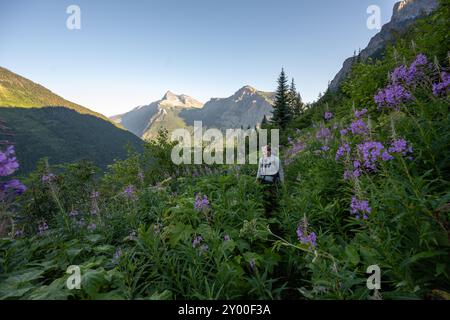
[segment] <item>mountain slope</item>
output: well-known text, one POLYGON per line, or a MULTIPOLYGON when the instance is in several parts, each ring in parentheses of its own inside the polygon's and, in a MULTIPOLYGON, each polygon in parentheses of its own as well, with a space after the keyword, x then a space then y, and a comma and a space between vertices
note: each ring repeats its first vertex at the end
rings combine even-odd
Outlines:
MULTIPOLYGON (((370 57, 375 57, 381 53, 386 47, 389 44, 393 44, 397 36, 407 31, 414 23, 417 19, 428 15, 438 7, 438 0, 404 0, 395 4, 391 21, 384 25, 379 33, 376 34, 370 41, 367 47, 360 52, 359 58, 364 61, 370 57)), ((336 92, 342 82, 349 73, 356 57, 351 57, 344 61, 342 69, 339 71, 331 82, 329 88, 331 92, 336 92)))
POLYGON ((0 108, 0 118, 6 129, 0 132, 0 140, 6 140, 15 145, 17 157, 20 161, 20 173, 25 173, 34 169, 38 160, 44 157, 49 157, 49 164, 57 164, 85 159, 91 160, 97 165, 104 168, 116 159, 121 159, 127 156, 126 146, 129 145, 138 151, 142 151, 142 141, 131 133, 116 127, 111 123, 91 115, 81 114, 65 107, 17 108, 0 108))
POLYGON ((6 142, 16 145, 17 155, 21 164, 20 173, 25 173, 33 169, 40 158, 49 156, 51 165, 83 159, 87 159, 104 168, 116 158, 124 158, 126 154, 125 146, 128 144, 137 150, 142 150, 142 141, 131 133, 126 131, 103 115, 66 100, 58 96, 42 86, 37 84, 6 69, 0 67, 0 142, 6 142))
POLYGON ((52 92, 46 88, 7 69, 0 67, 0 107, 21 107, 25 108, 36 107, 63 106, 74 110, 82 114, 88 114, 102 119, 107 121, 111 121, 106 116, 79 105, 66 100, 52 92))
POLYGON ((183 120, 178 117, 179 112, 183 109, 190 109, 201 108, 203 104, 200 102, 186 95, 177 95, 169 91, 161 99, 148 105, 140 106, 124 114, 111 117, 112 120, 124 126, 124 127, 138 136, 146 139, 150 139, 156 135, 159 128, 164 127, 170 130, 185 126, 183 120))

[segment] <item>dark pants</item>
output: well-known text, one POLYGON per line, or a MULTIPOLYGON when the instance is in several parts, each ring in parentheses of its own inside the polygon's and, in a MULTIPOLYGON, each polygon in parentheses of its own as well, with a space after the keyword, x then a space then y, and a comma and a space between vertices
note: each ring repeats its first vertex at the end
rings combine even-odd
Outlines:
POLYGON ((260 181, 261 185, 262 183, 263 189, 263 196, 264 206, 266 214, 270 216, 272 215, 277 211, 278 207, 278 197, 279 181, 277 180, 273 183, 268 183, 261 180, 260 181))

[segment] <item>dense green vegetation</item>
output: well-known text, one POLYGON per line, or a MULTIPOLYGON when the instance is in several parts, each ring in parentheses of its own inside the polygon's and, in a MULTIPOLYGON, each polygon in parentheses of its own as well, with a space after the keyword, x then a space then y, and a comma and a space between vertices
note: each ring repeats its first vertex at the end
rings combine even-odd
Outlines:
POLYGON ((255 183, 256 167, 251 165, 222 167, 176 166, 170 160, 172 145, 163 131, 157 140, 146 144, 144 152, 132 154, 127 159, 115 162, 104 175, 97 175, 95 167, 87 161, 54 168, 41 160, 36 171, 22 181, 29 189, 18 198, 2 198, 1 224, 4 236, 0 241, 0 298, 47 299, 326 299, 406 299, 449 298, 450 286, 449 252, 450 172, 450 137, 448 59, 449 1, 445 0, 437 12, 420 22, 383 55, 381 60, 358 62, 338 93, 326 93, 322 99, 287 123, 281 137, 287 180, 282 189, 279 210, 274 216, 265 216, 261 187, 255 183), (366 268, 377 264, 381 270, 381 290, 374 294, 366 288, 366 268), (67 268, 71 265, 81 266, 81 289, 67 290, 67 268))
POLYGON ((20 174, 28 173, 36 168, 37 161, 44 157, 48 157, 51 164, 58 164, 72 162, 84 159, 93 161, 97 165, 104 169, 116 159, 124 159, 127 155, 127 146, 138 151, 142 151, 142 143, 140 139, 127 131, 116 127, 111 123, 90 115, 79 113, 67 108, 59 107, 37 108, 14 108, 0 108, 0 118, 6 128, 0 134, 0 140, 7 140, 16 146, 17 156, 20 160, 20 174))

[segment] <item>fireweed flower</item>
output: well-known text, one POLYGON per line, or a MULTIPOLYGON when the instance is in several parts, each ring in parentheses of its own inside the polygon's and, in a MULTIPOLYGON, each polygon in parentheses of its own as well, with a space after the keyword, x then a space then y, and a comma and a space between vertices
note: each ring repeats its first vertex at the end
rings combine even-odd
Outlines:
POLYGON ((338 149, 336 153, 335 160, 337 161, 343 157, 343 156, 348 155, 349 155, 351 151, 350 146, 346 143, 342 145, 341 145, 338 149))
POLYGON ((47 231, 49 227, 48 226, 46 222, 42 222, 44 223, 39 224, 38 229, 38 234, 41 235, 46 231, 47 231))
POLYGON ((316 136, 317 139, 325 140, 330 138, 331 136, 331 132, 328 128, 324 127, 322 127, 317 131, 316 136))
POLYGON ((388 86, 384 89, 378 91, 378 92, 374 97, 375 102, 377 103, 379 108, 386 107, 398 109, 401 104, 408 101, 412 99, 411 93, 400 84, 393 84, 388 86))
POLYGON ((434 83, 432 88, 433 94, 434 96, 438 96, 446 94, 446 93, 449 89, 450 85, 450 76, 448 73, 444 72, 442 72, 441 75, 441 82, 437 83, 434 83))
POLYGON ((360 154, 362 156, 364 163, 364 167, 369 170, 376 170, 378 160, 383 158, 382 157, 382 153, 386 150, 384 146, 379 142, 373 141, 369 141, 364 143, 357 146, 360 154))
POLYGON ((198 236, 194 238, 192 242, 193 249, 194 248, 196 248, 203 240, 202 236, 198 236))
POLYGON ((364 220, 368 219, 368 214, 370 214, 372 210, 369 206, 369 204, 368 200, 361 200, 359 199, 355 196, 353 196, 351 202, 350 206, 350 210, 351 214, 356 216, 354 217, 359 220, 362 214, 364 220))
POLYGON ((196 197, 194 205, 195 210, 200 211, 211 208, 210 207, 210 204, 207 196, 205 195, 204 194, 203 199, 200 194, 197 194, 196 197))
POLYGON ((330 112, 325 112, 324 117, 325 120, 329 120, 333 118, 333 114, 330 112))
POLYGON ((351 123, 350 128, 351 132, 355 135, 361 135, 366 134, 368 133, 368 129, 367 124, 361 119, 359 119, 351 123))
POLYGON ((4 151, 0 151, 0 176, 6 176, 10 175, 16 171, 19 167, 19 164, 15 156, 15 151, 14 146, 10 146, 4 151))
POLYGON ((79 212, 75 210, 72 210, 69 214, 68 213, 69 217, 73 218, 79 215, 79 212))
POLYGON ((367 112, 367 109, 365 108, 361 110, 355 110, 355 114, 354 112, 356 118, 360 118, 364 116, 367 112))
POLYGON ((50 174, 47 174, 43 176, 42 175, 41 181, 45 183, 53 181, 56 177, 53 173, 48 173, 50 174))
POLYGON ((18 230, 16 230, 14 234, 15 239, 16 238, 19 238, 24 236, 24 231, 20 229, 18 230))
POLYGON ((403 156, 407 156, 409 154, 413 153, 413 149, 412 146, 410 146, 406 140, 402 138, 400 138, 393 141, 392 142, 388 152, 402 154, 403 156))
POLYGON ((135 188, 133 185, 130 185, 128 186, 124 189, 123 194, 124 196, 130 199, 135 198, 136 193, 135 188))
POLYGON ((4 194, 10 193, 10 192, 16 195, 22 195, 26 190, 26 186, 22 184, 19 180, 15 179, 13 179, 0 185, 0 191, 4 194))
POLYGON ((300 224, 296 232, 299 240, 302 244, 307 244, 312 247, 316 247, 317 246, 316 239, 317 241, 317 237, 315 233, 313 232, 307 233, 307 228, 301 225, 300 224))

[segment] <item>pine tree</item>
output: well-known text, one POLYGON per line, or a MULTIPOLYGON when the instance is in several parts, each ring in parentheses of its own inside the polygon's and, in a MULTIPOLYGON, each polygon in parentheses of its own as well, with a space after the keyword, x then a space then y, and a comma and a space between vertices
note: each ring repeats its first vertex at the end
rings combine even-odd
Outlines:
POLYGON ((300 95, 297 91, 295 83, 294 78, 292 78, 291 85, 289 90, 289 94, 291 113, 293 116, 297 116, 301 114, 302 113, 303 105, 302 100, 300 95))
POLYGON ((275 97, 275 100, 272 113, 273 113, 272 122, 276 125, 284 129, 292 118, 292 111, 290 107, 289 90, 286 75, 283 68, 278 79, 278 86, 275 97))
POLYGON ((261 123, 261 127, 266 126, 268 123, 268 121, 266 116, 265 113, 261 123))

